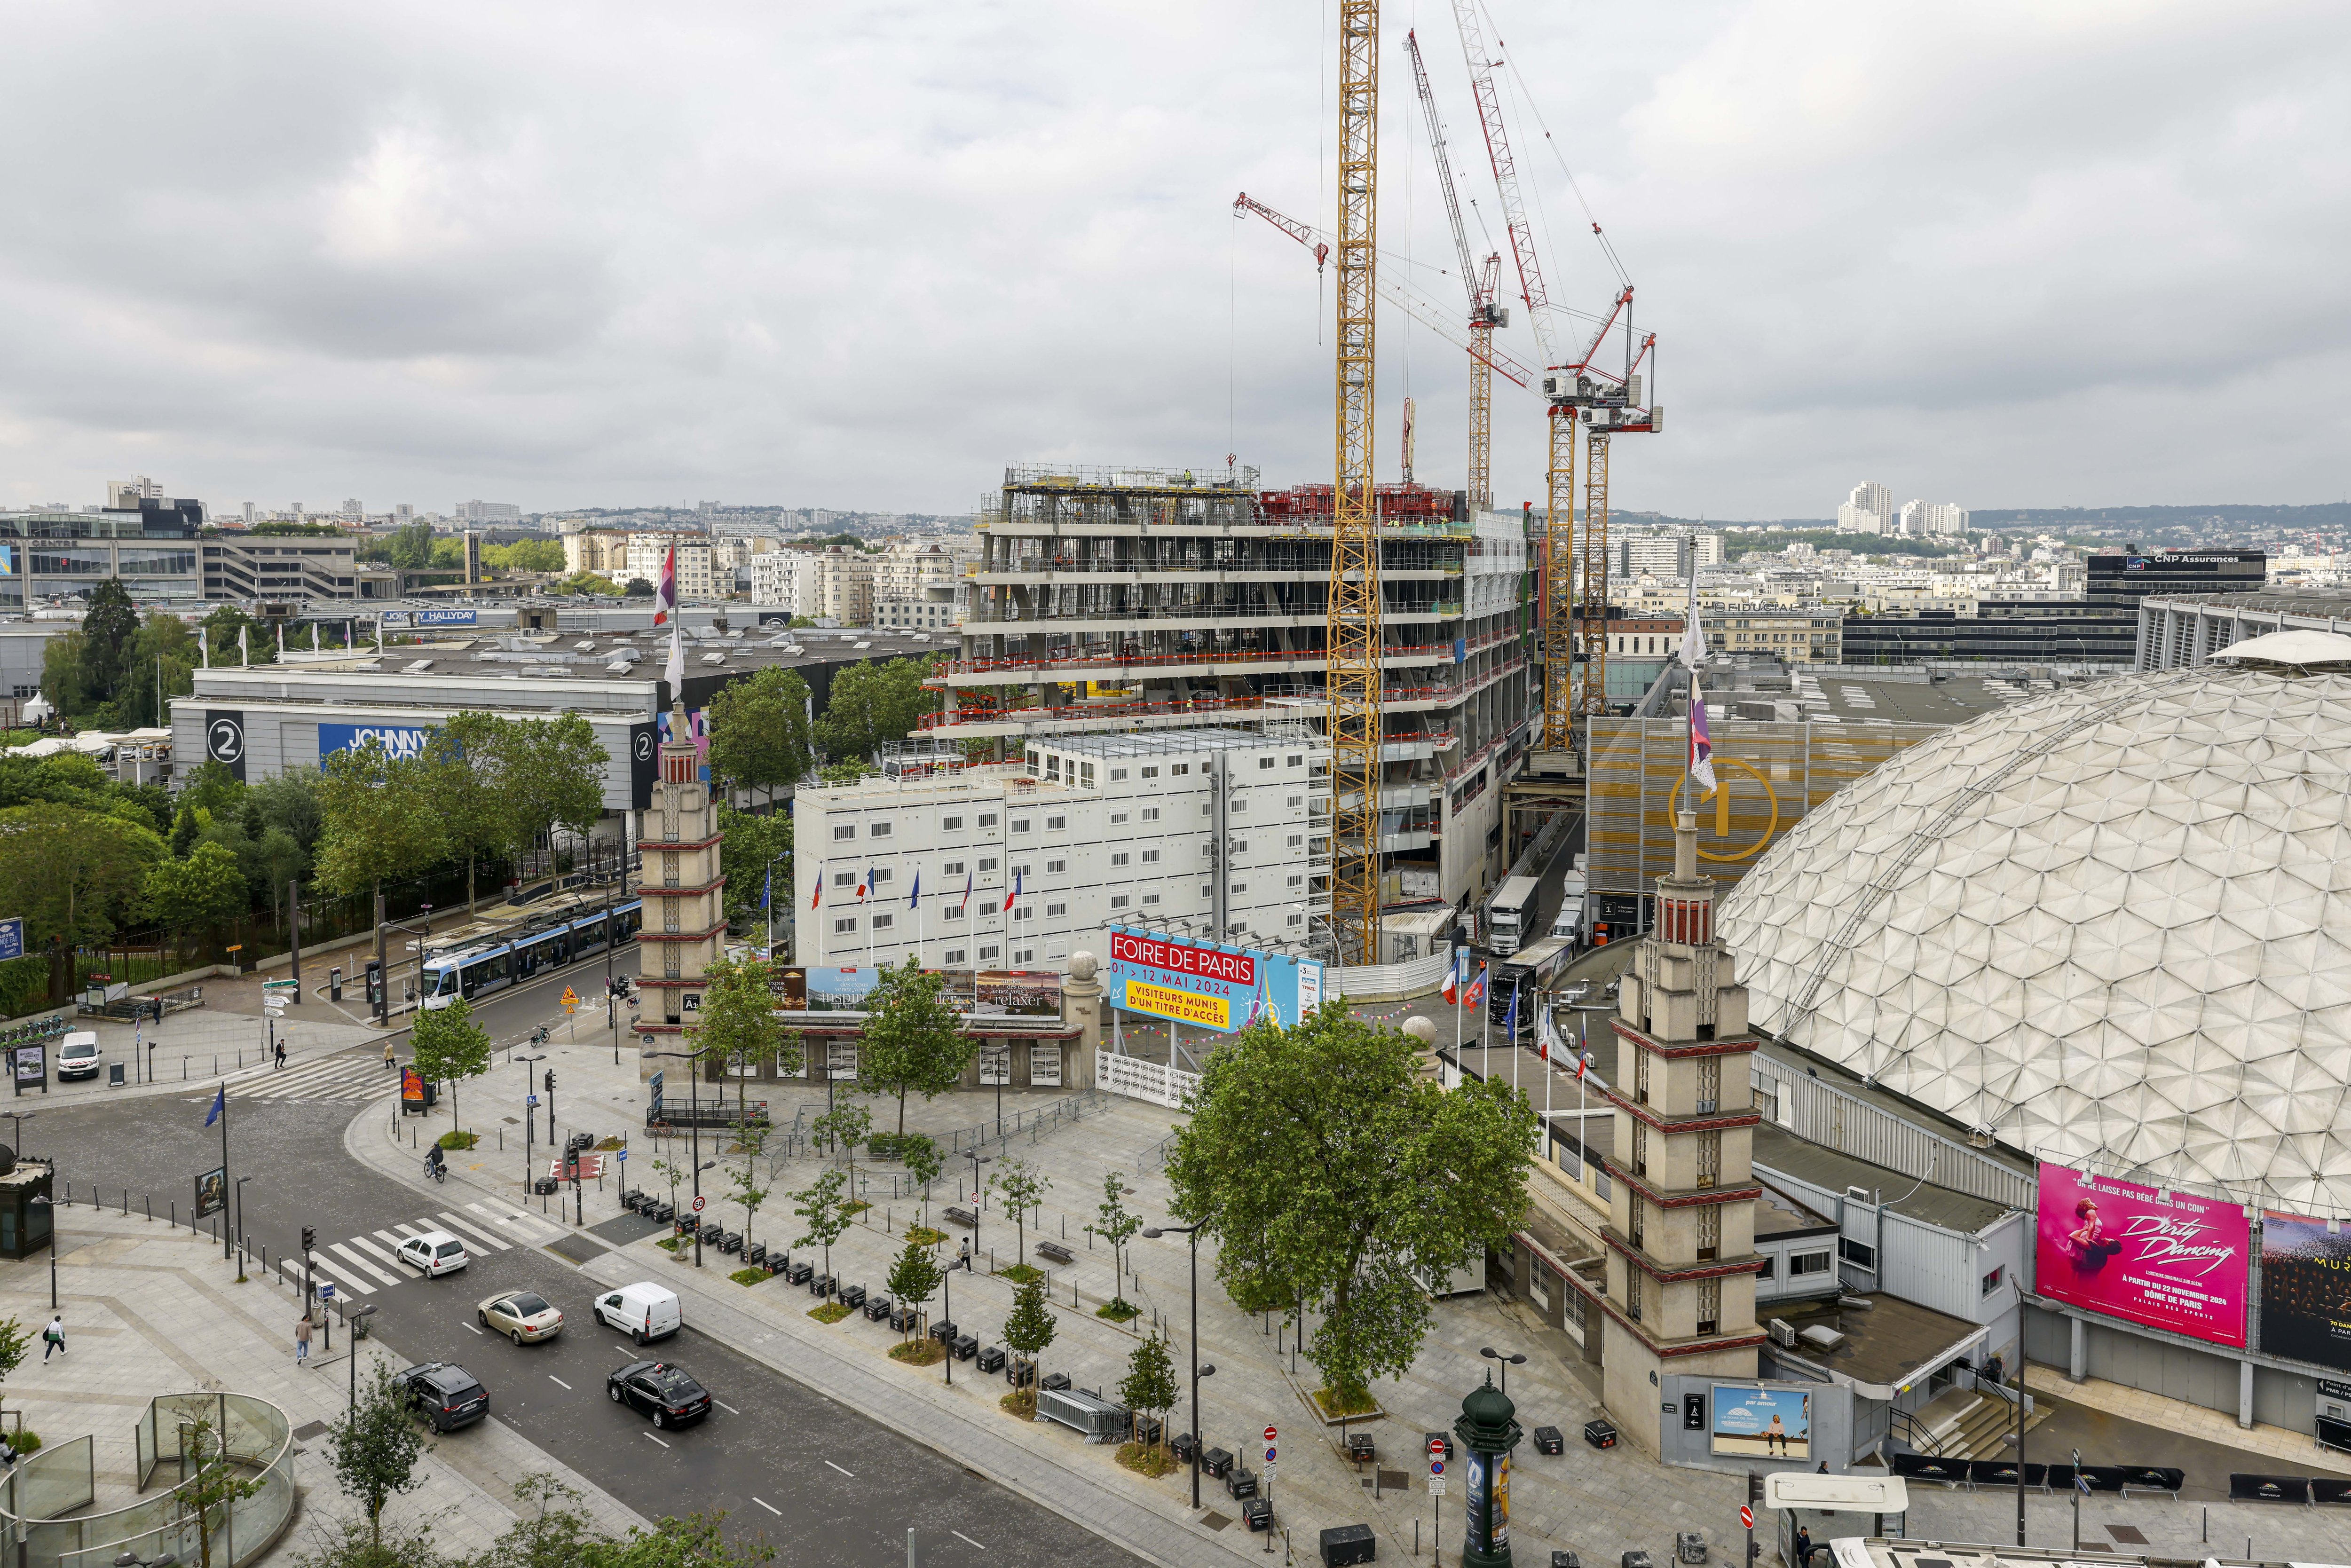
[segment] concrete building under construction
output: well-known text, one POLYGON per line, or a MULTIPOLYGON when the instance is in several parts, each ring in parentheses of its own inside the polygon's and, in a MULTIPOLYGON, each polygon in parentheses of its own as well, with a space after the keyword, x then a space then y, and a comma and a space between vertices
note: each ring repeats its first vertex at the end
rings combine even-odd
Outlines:
MULTIPOLYGON (((1038 739, 1080 733, 1323 717, 1333 492, 1329 485, 1260 491, 1253 467, 1228 474, 1033 465, 1008 467, 1000 496, 978 520, 982 556, 967 571, 974 591, 959 656, 940 679, 942 708, 925 723, 926 737, 994 742, 1003 756, 1038 739)), ((1501 782, 1528 743, 1540 702, 1530 675, 1530 561, 1523 518, 1469 508, 1464 493, 1395 484, 1380 486, 1383 686, 1382 903, 1436 910, 1467 906, 1502 870, 1501 782)), ((1385 941, 1384 962, 1428 951, 1424 920, 1385 941)), ((1327 848, 1308 909, 1318 926, 1330 914, 1327 848)))

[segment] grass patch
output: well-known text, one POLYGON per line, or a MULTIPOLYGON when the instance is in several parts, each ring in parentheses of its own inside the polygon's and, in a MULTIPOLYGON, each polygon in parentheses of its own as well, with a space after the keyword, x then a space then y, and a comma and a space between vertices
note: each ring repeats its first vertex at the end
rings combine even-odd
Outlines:
POLYGON ((1009 1393, 999 1399, 999 1408, 1008 1414, 1024 1420, 1033 1420, 1035 1406, 1034 1390, 1024 1388, 1009 1393))
POLYGON ((595 1145, 594 1148, 600 1152, 608 1152, 621 1149, 626 1146, 625 1140, 616 1135, 608 1135, 595 1145))
POLYGON ((1025 1284, 1044 1279, 1043 1271, 1022 1262, 998 1271, 1000 1276, 1019 1284, 1025 1284))
POLYGON ((807 1315, 823 1323, 836 1323, 851 1314, 852 1309, 839 1301, 829 1301, 810 1311, 807 1315))
POLYGON ((904 1234, 908 1241, 928 1246, 935 1246, 949 1239, 946 1233, 925 1226, 915 1225, 908 1228, 904 1234))
POLYGON ((1095 1315, 1115 1322, 1124 1322, 1140 1316, 1140 1309, 1134 1304, 1119 1298, 1098 1308, 1095 1315))
POLYGON ((946 1357, 945 1348, 935 1341, 926 1338, 919 1341, 904 1342, 891 1347, 887 1354, 891 1359, 914 1366, 927 1366, 935 1364, 946 1357))
POLYGON ((444 1150, 466 1150, 476 1146, 479 1141, 479 1134, 470 1131, 453 1131, 441 1135, 436 1142, 437 1146, 444 1150))
POLYGON ((1377 1399, 1367 1392, 1353 1399, 1347 1399, 1336 1390, 1326 1387, 1314 1390, 1313 1397, 1319 1410, 1327 1417, 1335 1418, 1373 1414, 1380 1409, 1377 1399))
POLYGON ((674 1254, 678 1254, 682 1249, 690 1244, 684 1238, 671 1237, 656 1241, 657 1246, 674 1254))
POLYGON ((862 1200, 857 1200, 841 1206, 840 1212, 845 1215, 853 1215, 869 1210, 871 1204, 862 1200))
POLYGON ((728 1276, 734 1282, 747 1288, 763 1282, 770 1277, 765 1270, 744 1268, 732 1271, 728 1276))
POLYGON ((1161 1446, 1143 1444, 1130 1441, 1120 1446, 1116 1453, 1116 1460, 1123 1468, 1153 1479, 1162 1477, 1182 1469, 1182 1462, 1168 1449, 1161 1446))
POLYGON ((4 1441, 19 1456, 28 1455, 37 1451, 43 1446, 43 1439, 37 1432, 27 1429, 5 1435, 4 1441))

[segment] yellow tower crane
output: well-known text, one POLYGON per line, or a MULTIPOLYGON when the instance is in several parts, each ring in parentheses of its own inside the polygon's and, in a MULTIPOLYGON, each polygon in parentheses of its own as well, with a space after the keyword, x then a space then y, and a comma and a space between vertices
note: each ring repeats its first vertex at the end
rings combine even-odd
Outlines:
POLYGON ((1380 527, 1374 469, 1376 138, 1378 83, 1378 0, 1341 0, 1340 26, 1333 533, 1328 598, 1326 687, 1334 776, 1332 922, 1342 964, 1374 964, 1382 958, 1380 859, 1383 758, 1383 649, 1380 527))

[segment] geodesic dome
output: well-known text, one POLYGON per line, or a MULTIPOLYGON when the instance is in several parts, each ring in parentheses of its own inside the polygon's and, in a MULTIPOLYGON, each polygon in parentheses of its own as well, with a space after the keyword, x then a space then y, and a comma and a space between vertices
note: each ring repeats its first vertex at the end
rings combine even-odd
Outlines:
POLYGON ((2220 1187, 2244 1200, 2351 1210, 2351 675, 2302 650, 2291 665, 2261 662, 2110 678, 1991 713, 1901 753, 1809 813, 1730 893, 1719 913, 1760 1027, 2042 1158, 2085 1161, 2137 1179, 2220 1187))

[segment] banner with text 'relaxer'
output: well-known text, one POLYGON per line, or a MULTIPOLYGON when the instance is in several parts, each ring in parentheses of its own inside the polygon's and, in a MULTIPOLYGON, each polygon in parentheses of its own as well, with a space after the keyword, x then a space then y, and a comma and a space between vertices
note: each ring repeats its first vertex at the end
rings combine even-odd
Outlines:
POLYGON ((2037 1287, 2042 1296, 2220 1345, 2246 1345, 2251 1224, 2241 1206, 2076 1172, 2044 1161, 2038 1166, 2037 1287))
POLYGON ((1259 1018, 1290 1028, 1322 1003, 1323 966, 1318 962, 1249 949, 1183 942, 1153 933, 1113 927, 1110 931, 1111 960, 1105 974, 1106 998, 1112 1007, 1223 1032, 1236 1032, 1259 1018))

